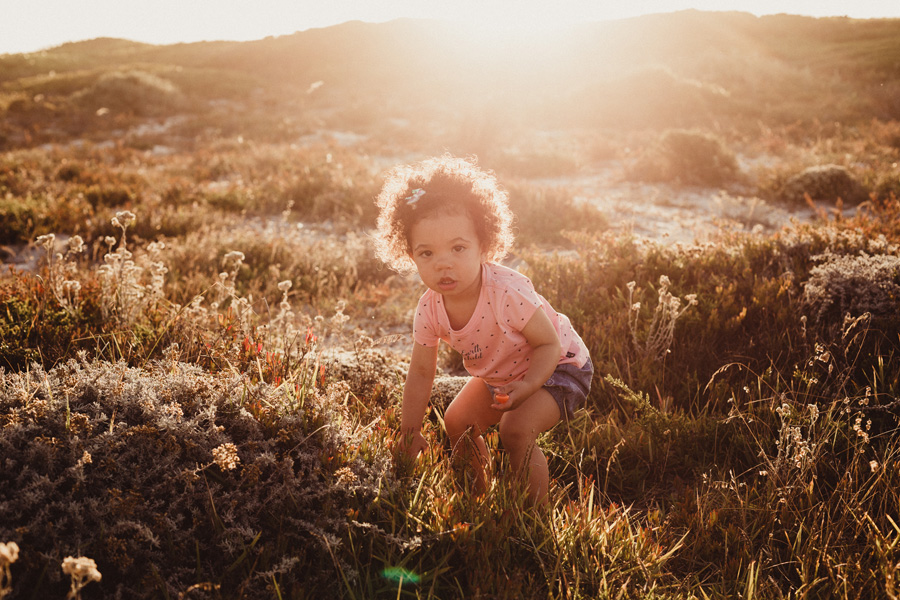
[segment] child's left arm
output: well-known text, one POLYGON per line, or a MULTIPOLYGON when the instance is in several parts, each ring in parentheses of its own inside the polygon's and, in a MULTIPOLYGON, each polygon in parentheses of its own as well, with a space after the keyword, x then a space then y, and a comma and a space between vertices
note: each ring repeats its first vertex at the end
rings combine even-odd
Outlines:
POLYGON ((531 365, 522 380, 502 386, 501 390, 509 395, 509 400, 501 404, 495 401, 492 407, 498 410, 509 410, 513 409, 526 399, 542 388, 544 384, 554 372, 558 364, 561 351, 561 345, 557 332, 546 313, 538 308, 522 330, 524 336, 533 350, 531 365))

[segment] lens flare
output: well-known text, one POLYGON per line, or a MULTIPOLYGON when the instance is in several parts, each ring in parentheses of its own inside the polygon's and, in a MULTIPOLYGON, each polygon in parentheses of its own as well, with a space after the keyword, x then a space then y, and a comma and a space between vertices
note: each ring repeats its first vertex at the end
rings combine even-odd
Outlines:
POLYGON ((401 586, 406 585, 414 586, 418 584, 420 580, 420 576, 413 572, 402 567, 388 567, 382 570, 381 575, 385 579, 401 586))

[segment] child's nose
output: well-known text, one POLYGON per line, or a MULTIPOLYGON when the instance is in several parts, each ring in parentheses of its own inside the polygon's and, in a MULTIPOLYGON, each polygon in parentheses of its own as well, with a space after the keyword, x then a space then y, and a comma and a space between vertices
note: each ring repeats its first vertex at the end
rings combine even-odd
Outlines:
POLYGON ((443 269, 447 268, 452 266, 452 257, 446 254, 441 254, 438 258, 437 264, 438 268, 443 269))

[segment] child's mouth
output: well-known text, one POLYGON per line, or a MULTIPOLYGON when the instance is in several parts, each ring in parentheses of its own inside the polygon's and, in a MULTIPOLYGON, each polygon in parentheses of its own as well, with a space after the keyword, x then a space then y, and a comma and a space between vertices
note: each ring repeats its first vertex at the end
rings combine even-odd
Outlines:
POLYGON ((443 290, 450 290, 454 288, 456 284, 456 281, 450 278, 441 278, 438 283, 438 286, 443 290))

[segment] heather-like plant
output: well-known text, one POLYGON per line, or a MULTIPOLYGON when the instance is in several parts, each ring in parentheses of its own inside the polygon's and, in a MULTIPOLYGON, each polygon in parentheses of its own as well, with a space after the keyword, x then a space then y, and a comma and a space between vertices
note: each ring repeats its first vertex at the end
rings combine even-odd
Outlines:
MULTIPOLYGON (((347 528, 346 508, 366 506, 382 488, 392 486, 387 447, 368 431, 369 418, 356 424, 347 418, 347 387, 319 387, 318 379, 297 371, 280 386, 248 383, 240 374, 211 375, 193 366, 175 362, 151 363, 139 370, 120 363, 92 362, 82 358, 46 372, 39 368, 0 377, 0 446, 5 457, 19 457, 0 466, 0 494, 10 500, 0 505, 0 535, 27 550, 19 554, 17 589, 37 588, 45 595, 61 594, 64 581, 47 566, 77 552, 89 551, 104 578, 94 578, 101 594, 137 597, 176 596, 197 583, 212 582, 245 597, 263 597, 273 583, 292 596, 310 585, 336 593, 334 571, 328 548, 339 547, 347 528)), ((74 590, 92 577, 72 563, 74 590)))
POLYGON ((857 255, 836 254, 828 252, 813 258, 819 263, 811 269, 809 279, 805 282, 803 300, 813 320, 824 325, 840 326, 845 314, 855 318, 867 312, 879 319, 895 319, 900 305, 900 259, 894 253, 871 255, 864 253, 857 255))

